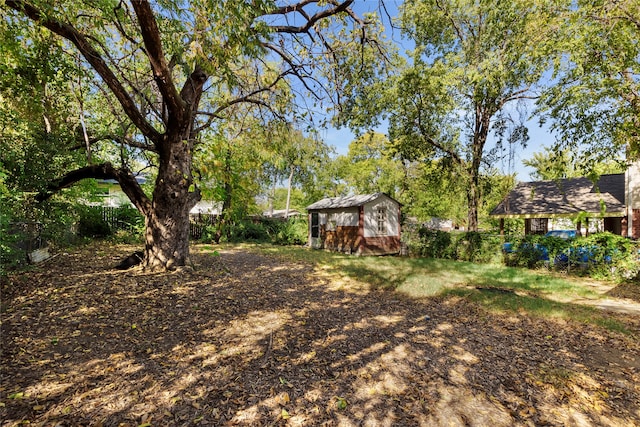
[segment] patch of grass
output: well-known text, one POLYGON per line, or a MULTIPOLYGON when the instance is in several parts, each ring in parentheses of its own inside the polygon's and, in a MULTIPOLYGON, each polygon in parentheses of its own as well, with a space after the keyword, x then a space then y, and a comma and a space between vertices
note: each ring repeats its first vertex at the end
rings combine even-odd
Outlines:
POLYGON ((372 289, 388 289, 416 298, 450 295, 460 296, 481 305, 490 311, 505 312, 522 312, 541 317, 570 319, 584 323, 594 324, 615 331, 628 332, 622 323, 606 316, 599 309, 571 302, 578 298, 598 299, 602 296, 582 284, 578 278, 566 278, 552 272, 530 270, 494 264, 478 264, 467 262, 439 259, 392 257, 363 257, 301 248, 264 245, 245 245, 244 249, 255 250, 290 261, 300 261, 315 264, 323 273, 346 277, 365 283, 372 289))
POLYGON ((531 271, 523 269, 503 266, 499 264, 478 264, 467 262, 442 259, 394 257, 363 257, 289 247, 281 247, 260 245, 246 248, 254 248, 266 253, 288 259, 314 263, 327 270, 365 281, 374 288, 393 289, 414 296, 431 296, 443 293, 452 288, 467 287, 492 287, 516 291, 524 291, 541 295, 552 294, 556 297, 570 299, 577 296, 597 299, 598 294, 580 284, 575 280, 564 278, 545 271, 531 271))

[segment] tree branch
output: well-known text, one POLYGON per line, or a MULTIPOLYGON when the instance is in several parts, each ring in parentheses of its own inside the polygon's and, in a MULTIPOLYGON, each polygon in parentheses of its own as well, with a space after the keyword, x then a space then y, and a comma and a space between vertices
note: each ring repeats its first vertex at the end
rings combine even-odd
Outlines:
MULTIPOLYGON (((256 89, 251 92, 228 101, 220 105, 213 111, 208 112, 206 111, 198 111, 196 114, 208 116, 209 118, 206 122, 194 130, 195 133, 199 132, 207 128, 213 121, 213 120, 222 118, 221 113, 228 108, 239 103, 247 103, 256 105, 267 108, 273 112, 273 110, 268 102, 254 97, 262 93, 271 91, 279 82, 283 80, 285 76, 293 73, 290 71, 281 72, 269 85, 256 89)), ((284 118, 274 112, 274 115, 284 120, 284 118)))
POLYGON ((144 135, 153 141, 157 141, 161 138, 159 133, 143 116, 116 76, 97 50, 92 46, 87 37, 70 24, 49 17, 33 6, 23 1, 17 0, 6 0, 5 4, 10 8, 20 13, 56 34, 72 42, 100 76, 122 106, 125 113, 140 130, 144 135))
POLYGON ((185 104, 174 84, 169 65, 164 55, 160 33, 154 14, 148 1, 139 0, 131 2, 138 20, 146 51, 154 76, 154 78, 169 112, 169 116, 175 115, 178 122, 183 122, 185 111, 185 104))
POLYGON ((309 16, 304 12, 303 7, 309 4, 318 3, 317 1, 304 0, 297 4, 286 6, 276 9, 267 15, 285 15, 292 12, 298 12, 305 18, 306 23, 300 26, 284 25, 276 25, 270 27, 274 32, 295 34, 298 33, 306 33, 319 21, 323 19, 337 14, 341 12, 345 12, 360 24, 364 25, 364 22, 349 8, 354 0, 347 0, 343 2, 339 2, 334 0, 327 0, 326 3, 334 7, 322 10, 311 16, 309 16))
MULTIPOLYGON (((129 146, 133 148, 138 148, 146 151, 157 152, 156 148, 152 145, 139 142, 128 138, 113 134, 108 134, 100 136, 89 138, 88 141, 89 145, 92 146, 102 141, 109 140, 113 141, 129 146)), ((86 143, 84 142, 69 149, 73 151, 81 149, 86 147, 86 143)))
POLYGON ((36 197, 36 201, 44 201, 60 190, 67 188, 84 179, 94 178, 95 179, 113 179, 117 181, 125 193, 138 209, 144 214, 150 211, 152 204, 129 169, 123 168, 115 168, 110 162, 98 165, 92 165, 69 172, 57 181, 49 185, 46 190, 39 193, 36 197))

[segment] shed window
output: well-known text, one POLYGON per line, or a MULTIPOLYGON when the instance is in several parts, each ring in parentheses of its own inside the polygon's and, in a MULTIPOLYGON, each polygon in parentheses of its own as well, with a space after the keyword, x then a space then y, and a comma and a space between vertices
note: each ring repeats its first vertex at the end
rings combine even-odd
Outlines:
POLYGON ((379 234, 386 234, 387 230, 387 215, 386 208, 382 207, 379 207, 376 212, 376 216, 377 232, 379 234))
POLYGON ((320 234, 319 231, 320 227, 319 226, 319 215, 316 211, 311 214, 311 237, 314 238, 318 238, 320 234))

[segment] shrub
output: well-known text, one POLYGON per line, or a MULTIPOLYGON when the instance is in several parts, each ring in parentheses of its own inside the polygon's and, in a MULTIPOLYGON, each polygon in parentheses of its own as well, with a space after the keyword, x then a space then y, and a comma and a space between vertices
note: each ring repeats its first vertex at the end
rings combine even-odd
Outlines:
POLYGON ((272 237, 272 243, 280 245, 302 245, 307 242, 308 232, 308 223, 306 219, 298 218, 292 218, 282 221, 278 221, 274 224, 276 232, 272 237))
POLYGON ((6 270, 15 268, 25 263, 27 259, 26 254, 24 249, 20 247, 20 243, 27 239, 26 233, 10 224, 11 216, 0 212, 0 277, 6 274, 6 270))
POLYGON ((132 207, 128 206, 121 206, 116 209, 115 215, 115 219, 117 228, 136 232, 141 233, 144 229, 144 216, 136 209, 132 207))
POLYGON ((566 240, 555 237, 551 237, 536 235, 529 235, 519 238, 510 237, 511 253, 505 253, 505 261, 507 265, 533 268, 544 264, 559 268, 566 269, 573 273, 586 273, 595 278, 628 278, 636 276, 640 268, 638 264, 638 246, 632 241, 624 237, 607 232, 602 232, 585 237, 581 237, 571 240, 566 240))
POLYGON ((637 275, 640 268, 638 265, 638 245, 629 239, 609 232, 604 232, 593 234, 587 237, 575 240, 572 244, 570 249, 572 262, 588 270, 589 274, 593 277, 598 278, 611 278, 616 279, 633 277, 637 275))
POLYGON ((17 207, 21 202, 18 195, 3 188, 2 183, 3 174, 0 168, 0 205, 2 208, 0 210, 0 278, 5 275, 7 269, 14 268, 26 262, 25 252, 19 246, 19 242, 23 241, 26 237, 22 231, 14 224, 20 220, 17 207))
POLYGON ((103 218, 100 208, 98 208, 87 206, 78 208, 80 217, 78 223, 78 235, 81 237, 87 237, 91 238, 98 237, 105 237, 111 235, 111 229, 108 224, 103 218))
POLYGON ((528 235, 518 238, 512 236, 508 238, 510 247, 510 250, 505 252, 504 257, 506 265, 521 267, 532 268, 544 262, 544 251, 542 248, 541 243, 543 239, 543 236, 537 235, 528 235))
POLYGON ((501 241, 499 236, 492 234, 469 231, 460 234, 456 240, 455 247, 455 259, 473 262, 487 263, 498 259, 501 252, 501 241))
POLYGON ((434 258, 451 258, 452 253, 452 249, 451 245, 452 241, 450 233, 438 230, 434 230, 423 227, 418 231, 419 241, 419 245, 417 249, 419 250, 419 255, 423 257, 434 258))
POLYGON ((230 229, 229 240, 233 242, 251 241, 258 242, 268 242, 271 240, 267 228, 260 222, 254 222, 249 219, 242 219, 230 224, 230 229))
POLYGON ((501 250, 501 241, 499 236, 492 234, 477 232, 447 232, 423 227, 417 230, 409 226, 404 228, 403 235, 403 240, 407 245, 412 256, 462 260, 474 262, 499 262, 501 250))

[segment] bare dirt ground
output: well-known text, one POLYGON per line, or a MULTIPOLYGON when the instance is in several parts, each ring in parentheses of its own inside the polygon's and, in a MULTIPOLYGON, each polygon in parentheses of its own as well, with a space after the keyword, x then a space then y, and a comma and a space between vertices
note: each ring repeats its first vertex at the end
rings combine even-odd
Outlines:
POLYGON ((2 284, 2 369, 0 383, 0 425, 63 426, 323 426, 640 426, 640 349, 637 313, 610 313, 635 333, 624 335, 586 324, 535 318, 523 314, 495 315, 459 298, 409 299, 391 291, 370 290, 366 285, 341 281, 323 275, 311 265, 283 263, 277 259, 239 250, 224 251, 218 256, 193 248, 194 269, 162 274, 112 270, 114 265, 134 248, 94 245, 69 254, 61 254, 32 271, 15 275, 2 284))

